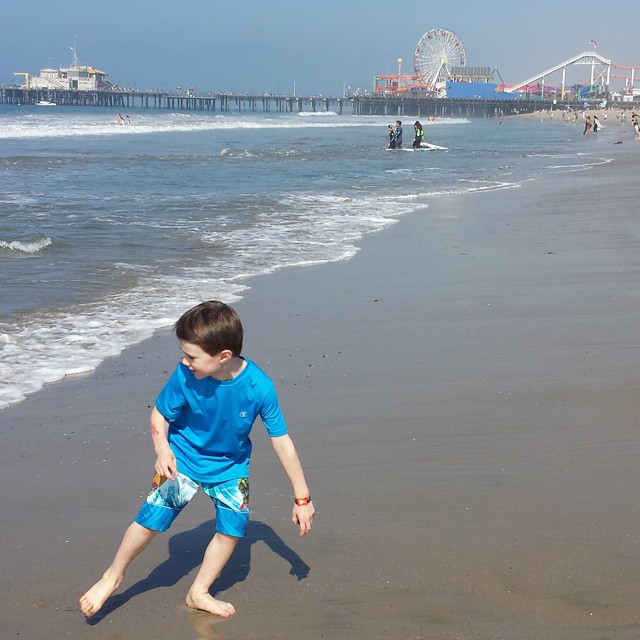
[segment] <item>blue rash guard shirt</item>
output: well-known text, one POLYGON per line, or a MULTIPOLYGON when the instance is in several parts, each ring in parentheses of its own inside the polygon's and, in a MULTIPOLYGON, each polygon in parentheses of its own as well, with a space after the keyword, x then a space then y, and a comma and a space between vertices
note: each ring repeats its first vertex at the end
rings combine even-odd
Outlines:
POLYGON ((249 435, 256 417, 260 417, 270 437, 278 437, 288 433, 272 380, 252 361, 245 359, 246 365, 243 371, 233 380, 218 380, 211 377, 198 380, 188 368, 180 363, 157 398, 155 405, 157 409, 169 423, 169 444, 176 458, 178 471, 199 482, 220 482, 231 479, 248 477, 252 445, 249 435))

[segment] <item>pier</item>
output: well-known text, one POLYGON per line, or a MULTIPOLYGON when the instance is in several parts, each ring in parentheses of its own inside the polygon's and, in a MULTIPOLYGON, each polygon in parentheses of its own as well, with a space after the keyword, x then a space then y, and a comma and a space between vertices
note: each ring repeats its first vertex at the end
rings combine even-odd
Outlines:
POLYGON ((138 108, 150 108, 177 111, 202 112, 259 112, 264 113, 335 112, 339 114, 372 115, 395 117, 490 117, 513 115, 544 109, 572 107, 581 107, 581 103, 542 100, 538 98, 502 100, 436 98, 403 94, 384 96, 357 96, 339 97, 276 95, 269 94, 257 95, 221 93, 196 95, 155 91, 115 90, 95 90, 91 91, 30 89, 14 86, 1 86, 0 91, 0 104, 33 105, 43 100, 62 106, 109 107, 124 110, 138 108))

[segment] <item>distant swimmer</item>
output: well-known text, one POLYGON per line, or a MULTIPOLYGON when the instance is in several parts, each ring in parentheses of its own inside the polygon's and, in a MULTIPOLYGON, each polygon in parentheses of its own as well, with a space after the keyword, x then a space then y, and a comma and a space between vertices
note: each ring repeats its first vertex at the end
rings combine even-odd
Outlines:
POLYGON ((117 113, 117 124, 120 125, 124 125, 125 123, 125 122, 121 114, 119 113, 117 113))
POLYGON ((396 149, 396 133, 394 128, 393 125, 388 125, 389 135, 389 144, 387 148, 390 149, 396 149))
POLYGON ((424 140, 424 132, 421 124, 418 120, 414 124, 414 134, 413 149, 420 148, 424 140))
POLYGON ((130 125, 131 123, 131 119, 129 115, 124 116, 126 117, 126 124, 130 125))
POLYGON ((402 147, 402 122, 399 120, 397 120, 396 123, 395 131, 396 135, 396 147, 399 149, 403 148, 402 147))

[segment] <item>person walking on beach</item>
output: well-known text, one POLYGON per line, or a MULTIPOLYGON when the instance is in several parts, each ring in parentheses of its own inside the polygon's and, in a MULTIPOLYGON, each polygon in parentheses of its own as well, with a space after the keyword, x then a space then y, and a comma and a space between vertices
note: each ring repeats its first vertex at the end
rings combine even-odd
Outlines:
POLYGON ((600 127, 600 123, 597 115, 594 115, 593 120, 593 132, 595 135, 598 131, 600 127))
POLYGON ((591 132, 592 122, 591 123, 591 118, 588 114, 585 119, 585 127, 583 133, 583 135, 588 134, 591 132))
POLYGON ((626 123, 626 113, 623 109, 620 117, 621 121, 621 125, 625 125, 626 123))
POLYGON ((424 138, 424 132, 421 124, 418 120, 414 124, 414 140, 412 145, 414 149, 420 148, 423 142, 424 138))
POLYGON ((402 134, 403 136, 402 127, 402 122, 399 120, 397 120, 396 123, 395 131, 396 135, 396 147, 399 149, 403 148, 402 147, 402 134))
POLYGON ((389 143, 387 148, 390 149, 396 149, 396 133, 394 128, 393 125, 388 125, 389 135, 389 143))
POLYGON ((134 521, 126 531, 112 563, 99 581, 80 598, 80 608, 87 617, 93 616, 121 584, 127 567, 136 556, 145 549, 159 532, 166 531, 200 487, 213 499, 216 515, 216 531, 205 552, 201 567, 186 597, 186 606, 224 617, 232 616, 236 612, 232 604, 211 597, 209 590, 230 558, 239 539, 244 536, 249 517, 249 468, 252 446, 249 434, 256 417, 260 417, 271 439, 272 446, 292 486, 294 497, 292 520, 303 536, 310 532, 315 511, 299 458, 284 421, 273 382, 251 361, 241 356, 243 331, 239 317, 232 308, 218 301, 209 301, 198 305, 182 315, 174 326, 183 357, 156 400, 150 419, 151 436, 156 455, 155 472, 151 490, 134 521))

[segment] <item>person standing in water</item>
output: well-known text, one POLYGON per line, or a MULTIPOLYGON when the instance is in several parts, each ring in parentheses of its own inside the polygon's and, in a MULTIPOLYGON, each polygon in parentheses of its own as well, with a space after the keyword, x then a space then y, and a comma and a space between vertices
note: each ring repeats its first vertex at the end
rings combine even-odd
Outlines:
POLYGON ((396 133, 394 129, 393 125, 388 125, 389 135, 389 142, 388 149, 396 149, 396 133))
POLYGON ((399 120, 397 120, 396 123, 395 131, 396 135, 396 147, 399 149, 403 148, 402 147, 402 122, 399 120))
POLYGON ((421 124, 418 120, 414 124, 414 134, 413 149, 420 148, 424 140, 424 132, 421 124))

